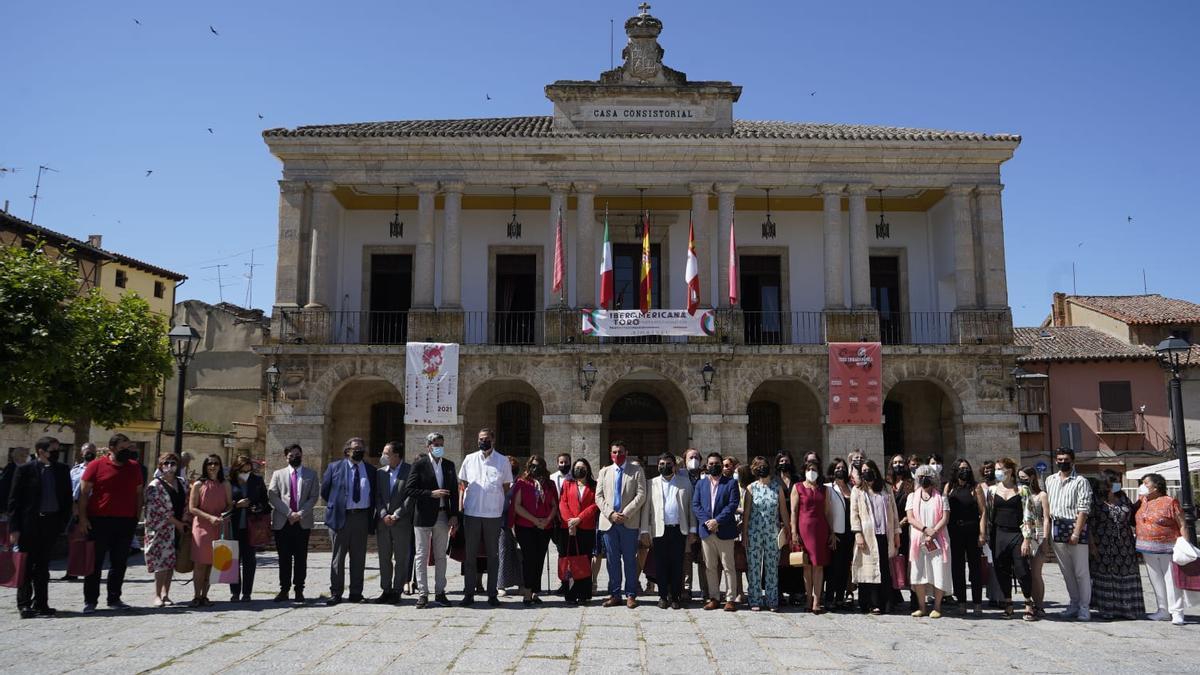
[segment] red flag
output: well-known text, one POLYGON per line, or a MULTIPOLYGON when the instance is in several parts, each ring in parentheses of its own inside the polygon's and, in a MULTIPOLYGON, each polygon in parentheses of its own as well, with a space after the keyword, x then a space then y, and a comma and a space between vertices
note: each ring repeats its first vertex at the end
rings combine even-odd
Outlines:
POLYGON ((600 305, 602 309, 609 310, 613 309, 614 301, 614 276, 612 263, 613 257, 608 225, 608 210, 606 203, 605 212, 605 223, 601 265, 600 270, 600 305))
POLYGON ((648 211, 644 212, 642 247, 642 253, 639 290, 639 308, 642 313, 647 313, 651 307, 651 259, 649 233, 650 225, 648 218, 648 211))
POLYGON ((738 301, 738 281, 737 258, 736 243, 734 227, 735 218, 731 216, 730 228, 729 261, 728 259, 729 275, 729 285, 728 289, 730 306, 736 306, 738 301))
POLYGON ((562 211, 560 207, 558 214, 555 242, 554 266, 552 292, 556 292, 560 294, 560 301, 564 301, 564 296, 563 291, 564 287, 565 267, 565 258, 564 253, 562 211))
POLYGON ((685 270, 685 281, 687 289, 687 310, 690 314, 694 314, 699 305, 700 285, 698 270, 698 262, 694 238, 694 226, 689 215, 689 237, 687 259, 685 270))

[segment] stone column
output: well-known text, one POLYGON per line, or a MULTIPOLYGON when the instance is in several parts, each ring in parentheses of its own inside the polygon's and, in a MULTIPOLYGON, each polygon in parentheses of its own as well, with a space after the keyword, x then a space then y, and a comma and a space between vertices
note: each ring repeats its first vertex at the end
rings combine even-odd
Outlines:
POLYGON ((705 290, 706 286, 711 290, 711 280, 707 278, 711 271, 709 233, 709 196, 713 186, 709 183, 694 183, 688 185, 692 200, 692 220, 695 237, 697 264, 700 281, 699 303, 700 307, 712 307, 710 292, 705 290))
POLYGON ((956 309, 969 309, 977 307, 975 248, 972 218, 971 197, 973 186, 960 184, 950 185, 947 191, 951 199, 953 223, 953 235, 955 266, 956 302, 956 309))
POLYGON ((1008 306, 1001 198, 1002 185, 998 184, 977 185, 980 226, 981 248, 984 254, 983 267, 983 297, 985 306, 990 309, 1002 309, 1008 306))
POLYGON ((596 226, 594 210, 594 200, 598 185, 593 182, 575 182, 574 187, 577 195, 575 248, 576 252, 576 306, 592 308, 597 307, 596 287, 599 274, 599 261, 596 255, 596 226))
POLYGON ((843 285, 845 258, 842 241, 841 195, 845 184, 835 183, 824 183, 819 187, 823 196, 824 216, 824 227, 823 232, 825 299, 825 309, 844 309, 846 305, 843 285))
MULTIPOLYGON (((551 289, 553 288, 554 261, 556 231, 559 215, 563 217, 564 258, 566 254, 567 236, 566 208, 567 204, 567 194, 570 188, 570 182, 551 182, 546 184, 550 191, 550 212, 548 218, 546 256, 547 280, 551 289)), ((563 288, 561 294, 552 291, 546 302, 547 307, 564 305, 568 294, 568 284, 566 263, 564 259, 564 271, 563 288)))
POLYGON ((448 309, 461 309, 461 226, 460 221, 462 197, 464 186, 463 181, 442 181, 441 186, 444 193, 444 211, 442 265, 442 294, 440 307, 448 309))
POLYGON ((718 197, 718 218, 717 227, 719 247, 717 305, 722 308, 730 308, 729 293, 728 295, 730 269, 729 265, 730 249, 730 223, 734 216, 735 196, 739 184, 735 182, 719 182, 715 186, 718 197))
POLYGON ((338 240, 340 207, 333 192, 336 186, 333 182, 326 181, 312 184, 312 243, 311 248, 308 308, 333 308, 335 304, 338 240))
POLYGON ((435 247, 434 224, 435 194, 438 184, 433 180, 423 180, 413 182, 418 191, 417 243, 414 260, 413 287, 413 309, 434 309, 434 281, 435 267, 434 263, 435 247))
POLYGON ((303 257, 306 253, 302 248, 302 229, 304 218, 304 205, 306 185, 302 182, 281 180, 279 184, 280 196, 278 216, 278 248, 275 305, 282 307, 295 307, 299 305, 300 298, 299 277, 303 257))
POLYGON ((850 249, 849 254, 851 270, 851 306, 855 309, 871 309, 870 287, 869 240, 866 206, 866 195, 872 186, 862 183, 853 183, 846 186, 849 194, 850 249))

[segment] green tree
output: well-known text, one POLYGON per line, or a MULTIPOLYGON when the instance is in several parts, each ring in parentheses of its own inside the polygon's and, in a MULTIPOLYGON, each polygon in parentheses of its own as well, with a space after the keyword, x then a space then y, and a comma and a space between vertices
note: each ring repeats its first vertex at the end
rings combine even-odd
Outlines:
POLYGON ((21 246, 0 246, 0 404, 12 404, 17 383, 36 377, 54 364, 63 360, 72 330, 64 307, 78 293, 79 283, 73 264, 66 256, 55 258, 43 252, 38 245, 29 250, 21 246))
POLYGON ((115 303, 106 300, 97 289, 70 302, 66 312, 72 338, 67 342, 65 357, 49 367, 40 369, 20 389, 15 402, 30 417, 72 424, 77 448, 86 439, 92 422, 111 429, 148 415, 143 387, 157 385, 171 372, 172 364, 165 320, 152 312, 147 302, 134 294, 127 294, 115 303))

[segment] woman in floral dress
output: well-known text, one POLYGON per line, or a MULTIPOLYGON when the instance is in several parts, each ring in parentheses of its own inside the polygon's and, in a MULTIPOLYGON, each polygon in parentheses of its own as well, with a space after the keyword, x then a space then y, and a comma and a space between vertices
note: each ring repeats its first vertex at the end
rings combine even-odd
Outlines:
POLYGON ((1138 619, 1145 613, 1144 601, 1134 535, 1133 504, 1121 490, 1120 480, 1114 473, 1107 471, 1101 476, 1089 521, 1090 568, 1092 583, 1091 609, 1106 617, 1138 619))
POLYGON ((181 489, 176 472, 179 458, 173 453, 166 453, 159 458, 158 469, 153 480, 145 488, 144 552, 147 570, 155 576, 155 598, 152 604, 157 607, 173 603, 168 596, 176 562, 176 533, 184 530, 185 524, 177 518, 173 508, 172 493, 180 493, 181 489))
MULTIPOLYGON (((742 539, 747 543, 748 568, 747 573, 749 602, 752 611, 759 611, 763 603, 765 586, 765 601, 769 611, 778 611, 780 598, 779 589, 778 561, 780 557, 778 539, 780 530, 790 530, 786 496, 779 481, 771 475, 770 466, 765 457, 757 456, 751 463, 751 473, 755 479, 744 492, 743 503, 742 539)), ((790 532, 786 536, 790 541, 790 532)))

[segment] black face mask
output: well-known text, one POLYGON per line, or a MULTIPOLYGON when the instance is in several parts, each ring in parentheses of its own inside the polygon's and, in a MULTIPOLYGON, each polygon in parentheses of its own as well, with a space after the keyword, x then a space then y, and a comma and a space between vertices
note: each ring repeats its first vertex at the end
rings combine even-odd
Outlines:
POLYGON ((565 475, 570 474, 570 469, 569 465, 565 464, 559 464, 558 467, 560 474, 565 475))
POLYGON ((862 471, 861 474, 863 481, 868 482, 874 482, 875 478, 874 472, 868 469, 869 470, 862 471))
POLYGON ((542 469, 540 464, 533 464, 529 466, 529 475, 536 476, 540 474, 542 469))
POLYGON ((288 459, 288 464, 293 467, 298 468, 302 465, 302 456, 295 456, 288 459))
POLYGON ((91 452, 84 454, 83 459, 84 463, 89 463, 95 460, 96 456, 94 452, 91 452))
POLYGON ((356 462, 360 462, 364 460, 365 454, 365 449, 358 449, 351 452, 351 459, 356 462))
POLYGON ((901 465, 893 466, 893 475, 899 478, 908 478, 908 470, 906 466, 901 465))
POLYGON ((706 467, 709 475, 714 476, 719 476, 722 471, 721 465, 710 465, 706 467))
POLYGON ((760 466, 755 468, 753 472, 755 476, 761 478, 769 476, 769 469, 765 466, 760 466))
POLYGON ((971 470, 967 468, 960 468, 958 471, 958 478, 963 481, 968 481, 971 477, 971 470))
POLYGON ((925 476, 921 478, 920 484, 922 488, 928 489, 933 486, 933 480, 930 476, 925 476))
POLYGON ((844 468, 839 468, 834 471, 834 478, 838 480, 844 481, 848 479, 848 471, 844 468))
POLYGON ((492 444, 491 440, 480 440, 478 443, 478 448, 481 450, 489 450, 492 448, 492 444))
POLYGON ((578 480, 581 480, 587 477, 587 470, 583 467, 577 467, 572 471, 572 475, 578 480))
POLYGON ((665 477, 669 477, 673 476, 674 472, 674 464, 662 464, 658 466, 660 474, 665 477))
POLYGON ((778 471, 782 474, 791 474, 793 470, 793 465, 790 463, 782 463, 778 465, 778 471))
POLYGON ((121 462, 125 462, 130 461, 136 458, 136 452, 130 449, 121 449, 116 454, 117 459, 121 462))
POLYGON ((60 450, 49 450, 48 453, 48 459, 50 463, 58 463, 60 455, 60 450))
POLYGON ((860 459, 856 459, 852 461, 852 465, 856 468, 860 468, 863 464, 864 460, 860 459))
POLYGON ((1060 461, 1056 463, 1060 471, 1067 472, 1071 470, 1072 466, 1072 462, 1068 461, 1060 461))
POLYGON ((1027 487, 1031 485, 1031 481, 1028 479, 1018 479, 1018 483, 1019 485, 1027 487))

